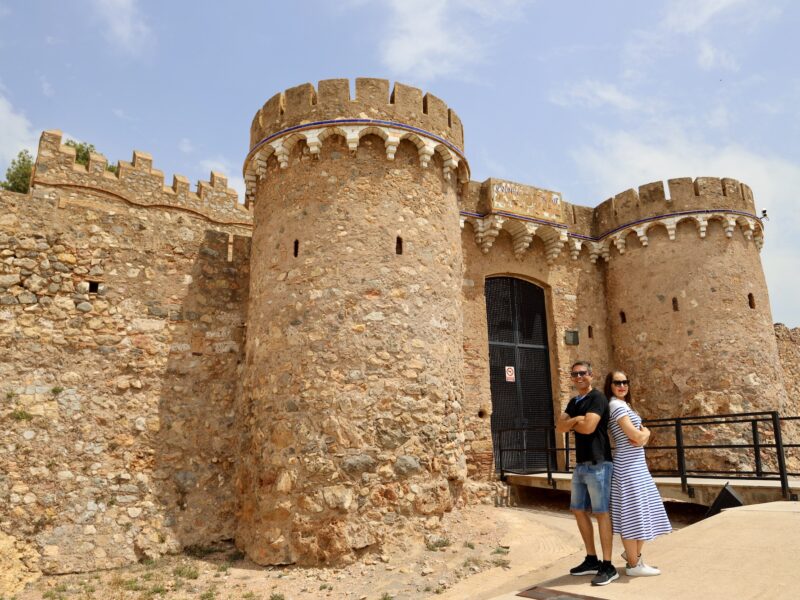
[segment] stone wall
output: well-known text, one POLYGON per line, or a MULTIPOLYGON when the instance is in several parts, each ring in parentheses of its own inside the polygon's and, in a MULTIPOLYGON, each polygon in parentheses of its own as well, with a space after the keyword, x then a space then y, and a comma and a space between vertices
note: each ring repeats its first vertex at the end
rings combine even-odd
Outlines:
POLYGON ((787 402, 782 412, 787 415, 800 415, 800 328, 790 329, 781 323, 777 323, 774 327, 780 361, 783 372, 783 379, 787 394, 787 402))
MULTIPOLYGON (((179 207, 145 207, 134 185, 121 196, 87 184, 88 171, 79 166, 68 173, 69 185, 50 187, 39 182, 29 195, 0 192, 0 427, 0 532, 18 548, 20 559, 31 572, 61 573, 114 567, 187 545, 232 537, 235 506, 231 476, 237 436, 233 418, 248 285, 249 239, 232 235, 247 230, 247 212, 242 227, 210 223, 215 209, 200 212, 179 207)), ((64 166, 47 149, 38 159, 36 171, 51 176, 64 166)), ((45 133, 43 148, 53 140, 45 133)))
POLYGON ((435 155, 426 169, 421 165, 417 148, 410 141, 399 142, 392 163, 387 158, 384 140, 376 135, 363 136, 352 153, 343 137, 327 136, 316 159, 302 143, 294 146, 285 169, 271 156, 255 196, 253 263, 243 404, 247 407, 249 450, 243 454, 241 474, 242 512, 236 540, 257 563, 309 563, 351 560, 360 549, 379 547, 386 535, 417 518, 441 515, 458 501, 466 475, 461 418, 463 386, 462 333, 459 287, 462 270, 455 180, 445 180, 441 159, 435 155))

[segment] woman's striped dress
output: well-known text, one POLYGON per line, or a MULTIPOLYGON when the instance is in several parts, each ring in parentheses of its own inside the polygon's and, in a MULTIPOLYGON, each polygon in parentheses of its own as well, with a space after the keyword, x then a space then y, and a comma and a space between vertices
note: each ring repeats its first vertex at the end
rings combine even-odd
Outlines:
POLYGON ((661 497, 646 465, 644 448, 632 445, 618 423, 619 419, 628 416, 635 427, 640 427, 642 419, 625 401, 613 398, 609 405, 610 415, 610 430, 615 442, 616 447, 613 459, 613 473, 611 485, 611 504, 610 509, 614 533, 620 534, 624 539, 649 540, 672 531, 661 497))

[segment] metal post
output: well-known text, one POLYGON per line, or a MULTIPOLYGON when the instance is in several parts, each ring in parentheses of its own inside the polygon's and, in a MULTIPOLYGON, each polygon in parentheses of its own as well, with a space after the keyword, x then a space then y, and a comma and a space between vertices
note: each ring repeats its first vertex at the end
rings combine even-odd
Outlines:
POLYGON ((552 486, 552 467, 551 463, 552 459, 550 441, 549 431, 545 429, 544 431, 545 437, 545 442, 546 454, 545 458, 546 460, 547 474, 548 484, 552 486))
POLYGON ((751 421, 755 464, 756 476, 760 479, 763 475, 761 453, 760 438, 758 426, 758 421, 755 419, 751 421))
POLYGON ((570 462, 569 455, 570 449, 569 436, 569 432, 565 432, 564 437, 565 445, 564 443, 565 451, 565 471, 568 472, 570 471, 570 462))
POLYGON ((779 414, 776 410, 771 413, 779 471, 783 498, 789 500, 790 496, 787 470, 786 466, 784 450, 782 441, 781 426, 779 414))
POLYGON ((688 493, 688 487, 685 460, 685 451, 683 445, 682 423, 678 417, 675 422, 676 451, 677 453, 677 464, 680 477, 682 490, 684 493, 688 493))

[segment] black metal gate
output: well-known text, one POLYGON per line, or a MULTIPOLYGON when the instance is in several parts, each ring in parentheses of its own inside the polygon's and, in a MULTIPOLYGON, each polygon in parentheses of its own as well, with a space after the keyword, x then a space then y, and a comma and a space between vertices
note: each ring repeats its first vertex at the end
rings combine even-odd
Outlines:
POLYGON ((524 473, 545 470, 549 459, 553 468, 556 458, 544 449, 553 447, 553 416, 544 290, 536 285, 508 276, 486 279, 485 292, 489 341, 490 379, 492 402, 491 425, 496 471, 524 473))

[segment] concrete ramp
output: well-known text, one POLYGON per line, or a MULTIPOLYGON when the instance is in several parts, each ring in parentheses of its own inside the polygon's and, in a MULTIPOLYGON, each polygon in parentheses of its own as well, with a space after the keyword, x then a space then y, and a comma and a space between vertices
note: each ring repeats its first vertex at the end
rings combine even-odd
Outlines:
MULTIPOLYGON (((620 600, 663 600, 690 599, 717 600, 777 599, 796 600, 799 596, 797 559, 800 555, 800 503, 781 501, 726 510, 718 515, 660 538, 645 546, 645 557, 648 563, 661 568, 662 576, 642 578, 627 577, 622 569, 619 579, 604 587, 590 586, 591 576, 575 577, 568 575, 568 569, 582 560, 582 552, 560 560, 545 568, 512 582, 516 589, 496 589, 497 594, 476 596, 472 600, 518 600, 522 598, 534 598, 568 600, 582 598, 596 598, 620 600)), ((622 549, 617 535, 615 539, 614 562, 618 568, 624 564, 619 555, 622 549)))

